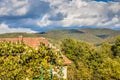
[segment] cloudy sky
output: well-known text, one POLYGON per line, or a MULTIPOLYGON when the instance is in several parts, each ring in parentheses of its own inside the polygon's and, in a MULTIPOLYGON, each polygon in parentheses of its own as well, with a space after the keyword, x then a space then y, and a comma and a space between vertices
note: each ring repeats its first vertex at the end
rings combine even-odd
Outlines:
POLYGON ((68 28, 72 27, 73 28, 80 27, 85 28, 83 27, 98 28, 105 28, 116 29, 120 29, 120 0, 0 0, 0 33, 19 32, 24 32, 33 33, 38 32, 49 29, 56 29, 61 27, 62 28, 68 28))

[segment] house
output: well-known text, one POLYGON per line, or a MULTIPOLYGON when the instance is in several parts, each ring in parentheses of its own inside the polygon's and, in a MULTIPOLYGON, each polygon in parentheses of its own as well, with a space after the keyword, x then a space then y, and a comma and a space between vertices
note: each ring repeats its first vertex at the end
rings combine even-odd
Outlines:
MULTIPOLYGON (((23 43, 34 48, 37 48, 41 42, 42 43, 43 43, 47 46, 49 46, 56 49, 56 50, 60 50, 58 49, 54 46, 52 46, 52 45, 48 40, 43 37, 38 37, 40 38, 36 37, 37 38, 30 37, 26 37, 20 36, 17 38, 0 38, 0 42, 8 41, 11 42, 25 42, 23 43)), ((63 78, 66 79, 67 79, 67 65, 71 64, 72 62, 64 55, 62 55, 62 56, 64 60, 63 74, 64 74, 63 78)))

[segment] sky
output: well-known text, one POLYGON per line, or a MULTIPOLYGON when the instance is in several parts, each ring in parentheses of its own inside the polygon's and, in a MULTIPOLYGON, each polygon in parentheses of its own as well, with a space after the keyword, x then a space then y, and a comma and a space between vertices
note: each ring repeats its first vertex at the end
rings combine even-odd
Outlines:
POLYGON ((93 28, 103 28, 116 29, 120 29, 120 0, 0 0, 0 34, 4 33, 17 32, 22 32, 33 33, 40 32, 45 30, 63 28, 77 28, 75 27, 82 28, 88 28, 86 27, 93 28))

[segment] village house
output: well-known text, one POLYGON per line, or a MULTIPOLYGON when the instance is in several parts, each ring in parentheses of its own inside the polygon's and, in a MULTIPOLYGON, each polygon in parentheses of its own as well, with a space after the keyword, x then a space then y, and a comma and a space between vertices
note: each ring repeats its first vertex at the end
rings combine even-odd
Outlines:
MULTIPOLYGON (((36 48, 38 47, 40 43, 42 43, 46 45, 47 46, 49 46, 53 48, 56 48, 56 50, 60 50, 58 49, 54 46, 52 46, 52 45, 46 38, 42 37, 34 37, 36 38, 32 37, 26 37, 20 36, 17 38, 0 38, 0 42, 8 41, 11 42, 25 42, 23 43, 31 47, 36 48)), ((72 62, 64 55, 62 55, 62 56, 64 60, 63 74, 64 74, 63 78, 66 79, 67 79, 67 65, 71 64, 72 62)), ((54 73, 55 73, 55 72, 54 71, 54 73)))

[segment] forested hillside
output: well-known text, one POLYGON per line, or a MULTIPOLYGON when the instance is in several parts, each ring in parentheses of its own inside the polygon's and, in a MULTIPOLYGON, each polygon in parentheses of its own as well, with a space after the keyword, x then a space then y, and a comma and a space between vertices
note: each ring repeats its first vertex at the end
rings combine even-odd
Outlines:
POLYGON ((73 39, 67 39, 63 40, 61 45, 61 49, 64 54, 65 55, 71 60, 73 61, 73 64, 69 66, 68 75, 69 73, 68 78, 68 80, 119 80, 120 78, 120 37, 118 38, 117 38, 114 44, 105 43, 99 46, 97 46, 97 47, 91 44, 81 41, 80 41, 73 39))
POLYGON ((100 43, 105 42, 107 41, 112 42, 114 41, 116 37, 120 35, 120 31, 113 30, 109 29, 93 29, 88 28, 84 29, 77 29, 61 30, 55 30, 38 33, 33 34, 35 33, 12 33, 0 34, 0 38, 13 37, 17 37, 22 35, 24 37, 44 37, 48 39, 54 43, 66 38, 75 38, 75 39, 84 41, 89 42, 95 44, 102 44, 100 43))

